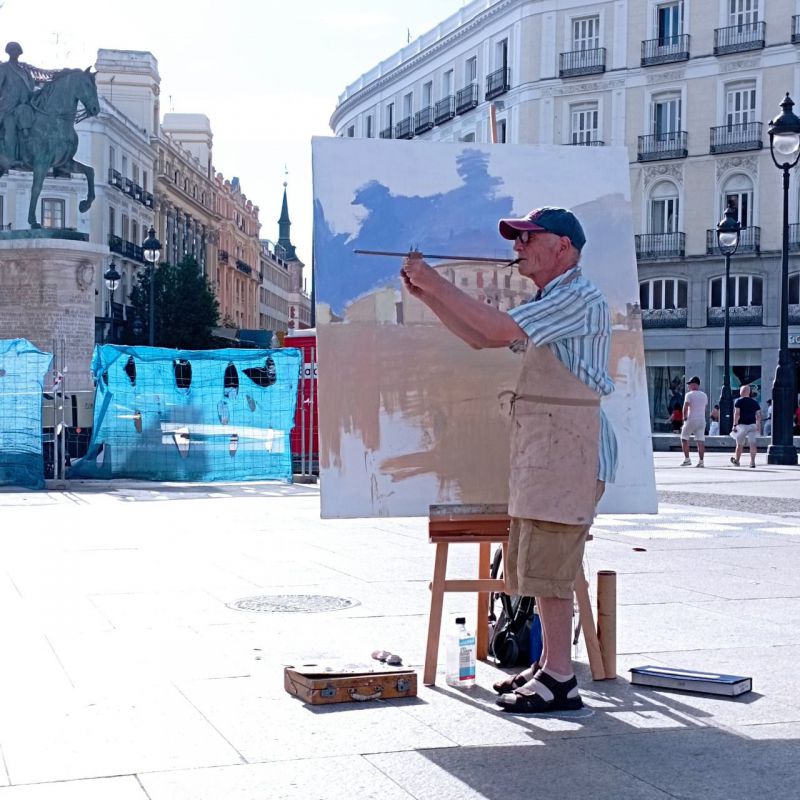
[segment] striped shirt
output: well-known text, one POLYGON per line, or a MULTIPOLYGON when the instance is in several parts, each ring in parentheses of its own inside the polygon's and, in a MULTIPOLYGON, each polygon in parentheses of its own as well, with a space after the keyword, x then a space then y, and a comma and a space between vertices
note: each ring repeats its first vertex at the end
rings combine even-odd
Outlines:
MULTIPOLYGON (((554 279, 542 289, 540 299, 511 309, 508 313, 527 335, 530 342, 536 346, 548 345, 559 361, 592 390, 603 396, 609 395, 616 389, 608 373, 608 364, 611 330, 609 307, 600 290, 581 275, 580 267, 575 267, 554 279)), ((617 441, 609 421, 601 408, 600 413, 600 430, 598 480, 613 482, 618 462, 617 441)))

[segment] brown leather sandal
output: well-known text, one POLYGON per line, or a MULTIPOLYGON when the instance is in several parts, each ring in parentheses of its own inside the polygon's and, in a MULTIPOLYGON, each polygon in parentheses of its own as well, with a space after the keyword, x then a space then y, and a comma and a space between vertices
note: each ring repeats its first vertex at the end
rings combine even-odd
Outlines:
POLYGON ((540 669, 540 663, 537 661, 527 669, 515 675, 494 683, 492 688, 499 694, 504 694, 512 692, 519 688, 532 679, 537 671, 540 669))
POLYGON ((566 696, 572 689, 578 687, 575 675, 563 684, 542 671, 535 677, 552 692, 553 698, 547 702, 533 689, 518 689, 511 693, 505 694, 496 699, 496 704, 501 707, 503 711, 518 714, 533 714, 572 710, 577 710, 583 707, 582 698, 578 695, 571 697, 566 696))

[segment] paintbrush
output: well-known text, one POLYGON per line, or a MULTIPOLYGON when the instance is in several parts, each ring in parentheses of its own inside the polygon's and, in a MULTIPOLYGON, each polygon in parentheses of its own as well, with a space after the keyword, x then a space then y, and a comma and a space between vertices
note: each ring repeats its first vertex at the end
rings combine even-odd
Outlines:
MULTIPOLYGON (((483 257, 452 255, 425 254, 414 251, 404 252, 379 251, 356 249, 353 252, 360 255, 371 255, 401 257, 407 257, 413 253, 418 255, 423 258, 442 260, 463 261, 467 261, 500 264, 506 259, 495 257, 483 257)), ((518 257, 504 264, 509 267, 517 264, 520 260, 518 257)))

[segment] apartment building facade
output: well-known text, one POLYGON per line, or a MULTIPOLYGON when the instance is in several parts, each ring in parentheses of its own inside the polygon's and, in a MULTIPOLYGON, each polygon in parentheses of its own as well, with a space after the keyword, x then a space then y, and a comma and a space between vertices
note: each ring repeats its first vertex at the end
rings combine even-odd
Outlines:
MULTIPOLYGON (((777 363, 782 229, 781 174, 770 158, 767 128, 787 90, 796 100, 800 94, 800 2, 793 0, 631 0, 550 2, 543 0, 475 0, 353 82, 341 95, 330 122, 336 135, 415 140, 526 143, 571 146, 622 146, 628 149, 634 231, 653 430, 666 430, 667 406, 687 374, 699 374, 712 397, 718 397, 723 379, 723 325, 726 294, 730 295, 732 386, 753 381, 768 398, 777 363), (727 288, 714 228, 731 202, 743 227, 727 288), (493 106, 496 123, 492 131, 489 109, 493 106)), ((790 187, 790 347, 800 382, 800 173, 793 171, 790 187)), ((530 205, 547 204, 546 188, 534 187, 530 205)))

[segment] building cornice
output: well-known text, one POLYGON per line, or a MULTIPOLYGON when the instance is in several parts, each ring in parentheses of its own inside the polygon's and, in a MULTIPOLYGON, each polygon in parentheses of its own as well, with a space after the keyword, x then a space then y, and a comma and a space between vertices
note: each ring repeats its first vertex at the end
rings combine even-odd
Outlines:
POLYGON ((360 104, 400 78, 407 73, 417 68, 437 55, 441 51, 452 46, 495 17, 529 1, 527 0, 499 0, 492 5, 412 56, 340 102, 330 118, 329 127, 334 131, 343 117, 350 113, 352 107, 360 104))

